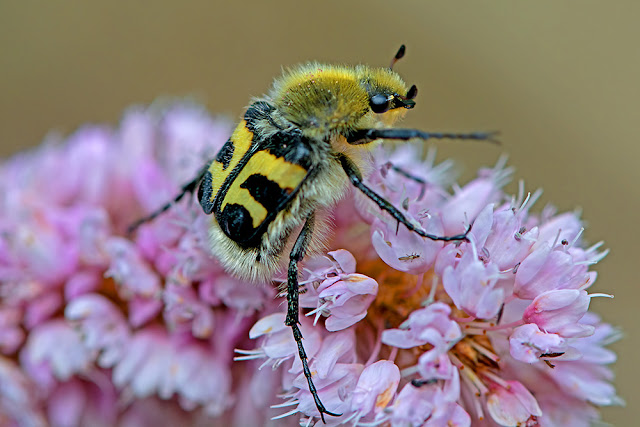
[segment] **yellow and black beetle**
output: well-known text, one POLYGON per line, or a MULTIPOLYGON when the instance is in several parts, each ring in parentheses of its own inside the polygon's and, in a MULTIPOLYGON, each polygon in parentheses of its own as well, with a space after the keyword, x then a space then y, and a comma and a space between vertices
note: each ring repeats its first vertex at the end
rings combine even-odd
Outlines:
MULTIPOLYGON (((285 323, 292 329, 309 387, 324 422, 324 414, 338 416, 325 408, 317 394, 309 368, 299 328, 299 307, 298 264, 307 253, 319 250, 327 225, 318 215, 334 205, 352 185, 408 229, 428 239, 449 241, 466 239, 466 233, 453 236, 438 236, 427 233, 364 183, 362 171, 366 171, 371 159, 370 151, 374 143, 384 140, 435 139, 459 139, 492 140, 493 133, 433 133, 410 129, 388 128, 416 104, 417 86, 408 87, 397 73, 392 70, 394 63, 404 55, 405 49, 402 45, 388 68, 374 68, 362 65, 350 66, 309 63, 287 72, 275 81, 268 95, 254 100, 246 111, 242 120, 215 158, 204 167, 195 179, 185 185, 175 199, 147 217, 135 223, 132 229, 162 213, 188 193, 193 193, 198 186, 198 199, 205 213, 214 215, 210 227, 211 250, 230 274, 253 281, 268 281, 285 261, 284 254, 289 253, 286 293, 288 306, 285 323)), ((413 178, 410 173, 402 171, 405 176, 413 178)))

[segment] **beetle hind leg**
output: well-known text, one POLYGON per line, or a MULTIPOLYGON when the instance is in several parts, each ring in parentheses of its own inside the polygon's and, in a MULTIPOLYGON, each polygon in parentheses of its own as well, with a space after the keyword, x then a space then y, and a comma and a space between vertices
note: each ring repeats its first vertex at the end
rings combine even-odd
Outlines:
POLYGON ((287 278, 287 301, 288 305, 287 314, 285 321, 285 325, 291 327, 293 335, 297 345, 299 356, 301 360, 304 374, 307 380, 309 388, 321 418, 325 423, 324 413, 331 416, 340 416, 341 414, 332 413, 325 408, 318 395, 317 390, 313 382, 312 375, 308 365, 308 358, 302 342, 303 337, 299 328, 299 301, 298 262, 302 260, 309 245, 313 229, 314 221, 314 216, 312 213, 307 219, 296 241, 290 254, 290 259, 287 278))
POLYGON ((127 228, 127 233, 130 234, 134 232, 140 225, 151 221, 172 207, 176 203, 180 201, 185 195, 194 193, 198 185, 203 179, 205 176, 210 164, 209 162, 200 170, 195 178, 182 186, 179 193, 171 200, 150 214, 137 220, 127 228))

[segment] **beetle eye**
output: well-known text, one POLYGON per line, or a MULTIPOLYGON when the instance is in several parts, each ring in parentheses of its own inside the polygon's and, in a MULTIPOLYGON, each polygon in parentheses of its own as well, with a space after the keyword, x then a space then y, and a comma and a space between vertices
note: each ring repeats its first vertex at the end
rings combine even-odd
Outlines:
POLYGON ((380 94, 376 94, 370 98, 370 106, 372 111, 379 114, 388 111, 390 107, 390 100, 384 95, 380 94))

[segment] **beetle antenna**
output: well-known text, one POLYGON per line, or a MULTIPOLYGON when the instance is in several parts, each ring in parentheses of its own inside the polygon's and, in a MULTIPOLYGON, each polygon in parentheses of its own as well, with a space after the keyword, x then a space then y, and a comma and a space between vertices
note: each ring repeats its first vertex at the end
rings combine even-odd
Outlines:
POLYGON ((390 65, 388 69, 393 70, 393 67, 397 61, 401 59, 405 54, 406 48, 404 44, 402 44, 392 60, 390 65))

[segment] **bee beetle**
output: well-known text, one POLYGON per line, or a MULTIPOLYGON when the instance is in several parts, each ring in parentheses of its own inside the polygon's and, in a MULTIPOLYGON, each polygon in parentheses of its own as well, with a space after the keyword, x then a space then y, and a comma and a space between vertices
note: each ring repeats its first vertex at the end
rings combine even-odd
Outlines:
MULTIPOLYGON (((210 226, 211 251, 230 274, 254 282, 269 281, 286 261, 284 254, 289 253, 286 290, 288 307, 285 323, 291 327, 310 391, 323 421, 324 415, 339 416, 324 407, 315 388, 299 328, 299 305, 298 264, 306 254, 322 249, 321 239, 326 233, 326 226, 321 214, 343 197, 350 186, 354 186, 405 227, 425 238, 444 241, 465 240, 469 229, 463 234, 452 236, 431 235, 406 218, 403 213, 366 185, 362 177, 371 162, 371 148, 380 140, 454 139, 492 140, 493 133, 433 133, 410 129, 389 128, 393 123, 416 104, 417 86, 408 87, 392 67, 403 56, 406 48, 402 45, 388 68, 374 68, 362 65, 350 66, 309 63, 287 72, 275 81, 269 94, 253 101, 233 133, 213 160, 204 166, 196 177, 185 185, 174 200, 132 225, 131 230, 162 213, 186 194, 197 191, 199 203, 206 214, 214 214, 210 226)), ((406 172, 401 172, 407 177, 422 181, 406 172)))

